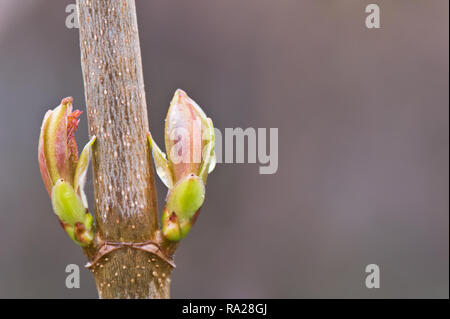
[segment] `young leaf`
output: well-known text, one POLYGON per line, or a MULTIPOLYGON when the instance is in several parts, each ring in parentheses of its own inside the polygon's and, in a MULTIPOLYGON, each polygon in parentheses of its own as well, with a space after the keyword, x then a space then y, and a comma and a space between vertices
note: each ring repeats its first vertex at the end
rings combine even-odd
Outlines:
POLYGON ((170 170, 166 156, 161 150, 152 138, 151 134, 148 132, 148 139, 152 152, 156 168, 156 172, 165 185, 170 189, 173 185, 173 179, 171 170, 170 170))
POLYGON ((88 167, 91 155, 91 151, 92 147, 96 140, 96 136, 93 136, 90 141, 86 144, 81 153, 76 167, 74 178, 74 187, 75 191, 79 194, 86 209, 88 205, 85 193, 84 192, 84 186, 86 178, 87 172, 88 167))

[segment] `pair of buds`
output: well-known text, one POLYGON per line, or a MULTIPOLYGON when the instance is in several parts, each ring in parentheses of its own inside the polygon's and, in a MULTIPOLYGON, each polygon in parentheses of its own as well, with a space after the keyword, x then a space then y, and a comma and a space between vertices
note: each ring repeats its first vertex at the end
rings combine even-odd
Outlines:
MULTIPOLYGON (((168 156, 164 155, 148 133, 148 138, 154 158, 157 174, 169 189, 162 217, 162 233, 168 240, 179 241, 189 232, 197 217, 205 197, 205 187, 207 176, 215 167, 214 143, 214 130, 212 122, 195 102, 181 90, 177 90, 171 102, 166 120, 165 131, 165 142, 168 156)), ((72 240, 84 247, 92 243, 94 237, 93 218, 89 213, 87 201, 83 189, 92 147, 96 139, 94 135, 79 156, 74 134, 78 126, 80 110, 72 110, 72 98, 65 98, 58 107, 46 113, 42 125, 39 141, 38 157, 41 175, 52 202, 53 209, 61 224, 72 240)))

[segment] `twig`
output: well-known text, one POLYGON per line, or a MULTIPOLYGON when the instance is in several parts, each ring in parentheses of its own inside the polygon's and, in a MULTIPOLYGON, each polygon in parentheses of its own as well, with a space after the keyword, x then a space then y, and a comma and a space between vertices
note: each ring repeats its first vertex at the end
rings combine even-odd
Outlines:
MULTIPOLYGON (((90 136, 96 135, 97 139, 93 151, 93 163, 95 196, 96 238, 98 243, 109 242, 128 243, 159 242, 157 203, 151 157, 146 135, 149 130, 135 6, 134 0, 77 0, 80 28, 81 62, 83 73, 90 136)), ((171 266, 156 254, 124 244, 120 249, 114 249, 92 265, 91 270, 94 274, 100 298, 169 298, 171 266)))

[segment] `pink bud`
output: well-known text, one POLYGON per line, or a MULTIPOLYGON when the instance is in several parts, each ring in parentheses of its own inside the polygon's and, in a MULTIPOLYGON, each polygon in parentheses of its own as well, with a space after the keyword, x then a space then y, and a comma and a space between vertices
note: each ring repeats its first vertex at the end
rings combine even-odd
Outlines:
POLYGON ((82 113, 78 110, 72 111, 72 103, 73 99, 70 97, 63 99, 60 105, 53 110, 49 110, 45 115, 42 125, 41 130, 38 149, 38 157, 41 174, 47 191, 51 196, 51 189, 58 179, 62 179, 72 185, 74 182, 74 175, 78 159, 78 154, 76 141, 74 135, 79 122, 78 116, 82 113))
POLYGON ((166 149, 170 167, 172 171, 175 182, 192 173, 198 176, 202 160, 202 152, 204 145, 204 141, 202 140, 203 132, 207 129, 206 116, 197 104, 183 91, 179 89, 175 92, 166 118, 165 131, 165 137, 166 149))

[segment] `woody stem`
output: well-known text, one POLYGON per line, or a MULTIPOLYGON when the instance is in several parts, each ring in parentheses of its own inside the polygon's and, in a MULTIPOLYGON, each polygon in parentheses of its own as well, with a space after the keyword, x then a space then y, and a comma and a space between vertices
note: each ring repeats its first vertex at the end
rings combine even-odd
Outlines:
MULTIPOLYGON (((95 199, 96 234, 97 242, 158 242, 158 219, 156 195, 152 163, 146 135, 149 130, 135 6, 134 0, 77 0, 80 25, 80 38, 81 58, 90 135, 97 135, 97 140, 93 149, 93 163, 95 199)), ((92 268, 100 298, 169 298, 171 266, 154 254, 126 246, 103 256, 92 268)))

